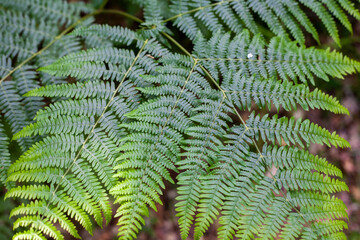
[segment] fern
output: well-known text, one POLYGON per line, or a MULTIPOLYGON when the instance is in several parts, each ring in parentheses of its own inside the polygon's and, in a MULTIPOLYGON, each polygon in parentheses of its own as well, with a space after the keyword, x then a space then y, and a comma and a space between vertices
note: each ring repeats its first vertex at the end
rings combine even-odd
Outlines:
POLYGON ((339 135, 305 119, 296 119, 290 112, 298 108, 305 110, 319 109, 337 114, 349 114, 348 110, 335 98, 314 87, 319 79, 327 81, 360 71, 360 63, 345 56, 340 52, 304 46, 306 31, 319 41, 318 33, 307 14, 309 9, 320 19, 335 42, 341 43, 335 18, 348 30, 352 29, 347 13, 359 19, 360 14, 351 1, 239 1, 235 0, 219 1, 165 1, 159 0, 133 1, 144 10, 144 21, 119 10, 104 9, 106 2, 93 1, 98 10, 82 3, 71 4, 64 1, 2 1, 0 43, 1 106, 0 143, 2 181, 8 185, 7 198, 18 198, 26 200, 11 211, 10 215, 18 217, 14 224, 15 229, 21 228, 12 239, 64 239, 63 230, 80 239, 79 225, 91 234, 94 220, 99 226, 113 218, 111 206, 113 198, 118 208, 115 216, 119 218, 119 239, 135 239, 151 209, 156 211, 167 182, 177 185, 176 209, 182 240, 192 236, 191 230, 194 226, 194 239, 200 239, 215 221, 219 222, 218 239, 344 239, 343 230, 347 228, 346 206, 333 193, 349 190, 343 180, 341 171, 322 157, 311 154, 308 150, 311 143, 346 148, 351 146, 339 135), (94 24, 92 16, 101 13, 119 14, 140 23, 137 32, 125 27, 94 24), (185 33, 195 46, 190 52, 173 38, 176 28, 185 33), (9 153, 10 138, 17 141, 21 149, 20 157, 9 153), (77 80, 74 84, 67 81, 69 77, 77 80), (184 53, 177 53, 172 44, 184 53), (279 36, 272 37, 268 30, 279 36), (173 21, 174 28, 166 24, 173 21))

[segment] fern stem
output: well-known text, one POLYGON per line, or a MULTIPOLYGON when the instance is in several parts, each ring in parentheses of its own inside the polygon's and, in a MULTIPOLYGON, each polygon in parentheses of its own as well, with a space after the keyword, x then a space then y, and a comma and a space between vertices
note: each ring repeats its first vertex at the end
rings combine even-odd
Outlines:
POLYGON ((186 50, 183 46, 172 37, 168 34, 166 32, 162 32, 160 33, 164 36, 174 44, 187 55, 195 60, 195 59, 190 52, 186 50))
POLYGON ((100 6, 99 9, 99 10, 103 10, 105 6, 108 2, 108 0, 103 0, 103 1, 100 6))
POLYGON ((215 7, 215 6, 223 4, 228 3, 235 1, 240 1, 238 0, 224 0, 219 2, 210 4, 205 6, 203 6, 196 8, 193 9, 176 15, 167 19, 163 20, 162 23, 165 23, 171 21, 180 17, 184 15, 193 13, 199 11, 200 11, 207 8, 215 7))
POLYGON ((132 20, 139 23, 143 23, 144 22, 143 20, 132 15, 120 10, 110 9, 104 9, 99 13, 104 13, 115 14, 123 16, 132 20))
MULTIPOLYGON (((74 165, 80 156, 86 144, 89 140, 91 136, 101 119, 104 115, 106 111, 114 99, 128 75, 131 71, 137 60, 140 56, 148 42, 148 38, 144 43, 124 75, 118 86, 114 91, 111 98, 106 105, 103 110, 101 114, 97 120, 94 124, 91 130, 84 141, 71 164, 62 176, 60 181, 55 187, 50 199, 49 200, 46 208, 47 210, 55 194, 66 175, 70 172, 71 169, 74 165)), ((46 216, 44 214, 42 217, 46 216)))
MULTIPOLYGON (((203 59, 200 59, 194 58, 192 54, 188 51, 178 42, 172 37, 168 34, 164 32, 161 32, 165 37, 173 43, 181 50, 187 55, 192 58, 193 58, 193 60, 197 62, 203 59)), ((210 79, 222 93, 225 98, 227 97, 225 92, 220 86, 218 83, 204 67, 200 64, 199 65, 200 67, 206 74, 210 79)))

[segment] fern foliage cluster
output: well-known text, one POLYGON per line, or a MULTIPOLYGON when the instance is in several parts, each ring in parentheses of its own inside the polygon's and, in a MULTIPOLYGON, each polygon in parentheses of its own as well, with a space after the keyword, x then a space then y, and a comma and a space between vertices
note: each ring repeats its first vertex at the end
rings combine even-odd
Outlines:
POLYGON ((161 0, 131 1, 143 9, 143 20, 119 10, 106 9, 106 1, 94 1, 90 4, 66 2, 62 0, 48 1, 2 0, 0 4, 0 77, 0 138, 1 180, 7 189, 6 197, 19 199, 23 202, 11 211, 11 217, 16 216, 14 229, 19 229, 12 239, 65 239, 64 231, 76 238, 81 238, 81 228, 92 234, 95 223, 100 226, 118 216, 119 239, 135 239, 152 210, 156 211, 168 184, 176 184, 177 194, 175 207, 182 238, 200 239, 212 224, 218 222, 218 239, 346 239, 343 230, 347 228, 346 206, 333 193, 348 191, 340 169, 323 158, 309 152, 309 145, 316 144, 345 148, 350 147, 349 143, 336 133, 305 119, 295 118, 292 112, 300 108, 306 111, 318 109, 336 114, 349 114, 348 110, 334 97, 314 87, 319 80, 327 81, 360 71, 360 63, 336 51, 305 46, 305 37, 310 35, 319 42, 318 30, 313 24, 309 12, 313 12, 336 43, 340 45, 338 22, 352 32, 350 19, 360 19, 355 2, 330 0, 248 1, 231 0, 215 1, 202 0, 170 1, 161 0), (120 14, 139 23, 139 30, 93 23, 95 14, 120 14), (193 43, 193 50, 187 50, 174 36, 183 32, 193 43), (117 208, 116 214, 111 211, 113 202, 117 208))

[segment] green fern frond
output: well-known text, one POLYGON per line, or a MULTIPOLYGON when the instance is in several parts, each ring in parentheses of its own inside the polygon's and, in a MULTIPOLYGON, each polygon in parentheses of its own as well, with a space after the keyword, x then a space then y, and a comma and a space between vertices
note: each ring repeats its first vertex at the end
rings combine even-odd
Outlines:
POLYGON ((176 166, 180 152, 180 144, 183 139, 182 135, 192 122, 187 118, 192 115, 191 109, 197 105, 197 99, 201 96, 196 90, 210 88, 205 79, 199 74, 196 62, 175 55, 164 57, 161 61, 163 67, 158 69, 159 75, 155 77, 147 77, 146 80, 160 86, 140 90, 145 93, 158 96, 142 104, 135 110, 126 115, 135 121, 123 126, 133 132, 123 139, 125 143, 120 149, 123 153, 118 160, 120 164, 115 168, 119 171, 115 176, 121 180, 119 184, 112 189, 111 193, 116 196, 116 202, 120 204, 117 214, 120 218, 119 223, 120 227, 119 232, 121 240, 134 237, 144 223, 143 217, 148 215, 147 205, 156 210, 155 202, 160 203, 161 188, 165 187, 162 179, 173 182, 169 170, 177 171, 176 166), (168 67, 176 64, 181 71, 177 73, 176 69, 168 67), (167 86, 165 92, 162 86, 167 86))
POLYGON ((252 113, 247 121, 248 131, 258 139, 260 136, 263 141, 269 140, 274 144, 276 140, 280 144, 284 141, 287 145, 294 144, 298 144, 302 147, 304 147, 304 140, 307 144, 314 143, 321 144, 325 144, 330 147, 332 145, 336 147, 342 147, 340 148, 350 147, 350 145, 347 141, 336 134, 335 132, 331 133, 327 130, 321 127, 316 124, 312 123, 308 120, 301 121, 301 119, 295 120, 295 118, 293 117, 289 119, 285 117, 279 118, 275 115, 271 118, 268 117, 268 113, 261 118, 252 113))
MULTIPOLYGON (((52 27, 51 25, 47 25, 43 19, 36 19, 32 18, 24 13, 21 13, 13 11, 8 11, 0 10, 0 24, 2 31, 10 33, 14 35, 19 35, 30 38, 34 41, 39 42, 43 40, 48 41, 57 34, 57 29, 52 27)), ((9 3, 9 1, 5 1, 1 1, 9 3)), ((1 3, 2 6, 5 3, 1 3)))
POLYGON ((299 80, 305 83, 309 80, 315 86, 315 77, 328 81, 329 77, 336 77, 342 79, 344 75, 353 73, 360 70, 360 63, 347 57, 340 53, 334 51, 311 48, 306 48, 302 45, 299 45, 283 37, 273 37, 268 45, 260 35, 250 38, 250 32, 245 29, 242 33, 231 39, 230 34, 226 34, 216 33, 208 42, 203 38, 199 37, 196 42, 195 49, 195 55, 199 60, 210 72, 214 76, 222 75, 226 76, 231 72, 236 72, 240 71, 244 75, 250 77, 254 75, 267 79, 278 76, 284 80, 292 79, 294 81, 299 80))
POLYGON ((281 169, 287 169, 310 170, 314 170, 328 175, 332 175, 338 177, 343 177, 341 170, 335 166, 327 162, 326 159, 310 154, 308 151, 299 149, 295 147, 291 147, 283 146, 285 147, 270 146, 264 145, 263 149, 261 154, 268 167, 274 166, 281 169))
POLYGON ((228 127, 228 122, 231 122, 231 118, 225 113, 232 111, 231 105, 220 93, 213 99, 208 99, 200 100, 200 106, 194 109, 197 114, 190 119, 199 126, 189 127, 186 133, 190 138, 184 141, 185 159, 178 163, 179 169, 184 171, 178 175, 178 193, 176 209, 178 211, 179 223, 181 230, 182 238, 185 239, 189 232, 197 206, 200 206, 195 227, 195 233, 194 238, 199 239, 210 225, 213 221, 212 220, 218 213, 217 209, 222 199, 215 195, 204 201, 199 203, 199 199, 203 196, 210 195, 207 188, 203 189, 203 181, 202 177, 206 174, 210 165, 217 160, 219 150, 222 146, 221 140, 221 136, 225 134, 228 127), (204 195, 201 195, 202 191, 205 191, 204 195))
POLYGON ((33 39, 14 38, 14 36, 8 32, 1 32, 0 35, 0 39, 4 40, 0 43, 1 49, 0 47, 0 52, 5 55, 13 58, 17 56, 20 61, 27 58, 36 52, 37 48, 37 42, 33 41, 33 39))
MULTIPOLYGON (((23 105, 20 103, 22 98, 18 92, 14 81, 6 81, 4 82, 0 82, 0 111, 5 114, 5 119, 8 123, 10 125, 11 131, 13 134, 19 131, 24 127, 30 123, 30 122, 25 109, 23 105)), ((19 144, 23 152, 27 149, 33 144, 33 140, 25 138, 18 141, 19 144)), ((7 70, 11 69, 11 59, 2 56, 0 63, 4 70, 3 73, 7 70)))
POLYGON ((339 114, 349 114, 348 110, 343 106, 339 102, 337 99, 324 93, 318 89, 311 91, 308 86, 301 84, 294 85, 289 81, 277 82, 272 79, 259 79, 256 77, 246 77, 239 72, 235 74, 230 74, 225 79, 222 85, 228 96, 230 95, 234 104, 242 109, 246 109, 250 110, 252 107, 252 102, 255 102, 258 107, 263 108, 267 106, 270 111, 271 107, 271 103, 278 109, 282 107, 287 111, 294 109, 299 105, 305 110, 317 108, 333 112, 339 114))
POLYGON ((26 231, 17 233, 13 236, 13 240, 22 240, 26 239, 39 240, 46 240, 46 239, 40 232, 36 231, 33 229, 26 231))
MULTIPOLYGON (((97 37, 101 39, 110 41, 115 44, 120 45, 124 45, 129 46, 134 43, 137 47, 141 47, 144 43, 145 39, 146 39, 148 39, 148 35, 146 38, 140 33, 137 33, 133 31, 123 27, 119 26, 99 25, 94 24, 89 27, 79 28, 74 30, 71 34, 72 35, 84 37, 97 37)), ((150 54, 155 57, 161 57, 167 55, 169 52, 169 50, 163 46, 163 45, 156 41, 151 40, 145 45, 145 50, 150 54)))

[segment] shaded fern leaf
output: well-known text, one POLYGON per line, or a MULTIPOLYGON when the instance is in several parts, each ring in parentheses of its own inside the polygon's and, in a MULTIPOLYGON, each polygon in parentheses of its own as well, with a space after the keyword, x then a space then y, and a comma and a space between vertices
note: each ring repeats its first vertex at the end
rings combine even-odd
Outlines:
POLYGON ((80 17, 80 13, 89 13, 93 10, 91 5, 87 5, 82 2, 73 3, 69 3, 65 1, 59 0, 50 1, 42 0, 27 1, 25 0, 18 0, 10 1, 2 0, 0 3, 3 7, 13 9, 20 12, 27 12, 31 17, 43 19, 54 23, 60 25, 69 25, 72 23, 77 21, 80 17))
POLYGON ((220 1, 200 0, 192 0, 186 1, 176 0, 172 0, 170 8, 174 16, 168 19, 174 21, 174 24, 181 30, 191 39, 195 38, 199 30, 202 30, 204 34, 209 33, 213 33, 220 30, 225 31, 230 30, 235 33, 239 33, 246 28, 256 35, 260 32, 259 24, 256 19, 258 16, 267 25, 270 31, 276 35, 282 35, 289 34, 300 43, 304 43, 305 39, 304 32, 309 32, 319 43, 319 38, 318 33, 307 13, 304 8, 312 11, 320 20, 336 43, 340 46, 340 40, 336 20, 337 20, 348 30, 352 33, 352 27, 348 15, 351 15, 359 20, 360 16, 358 9, 349 1, 328 1, 318 0, 314 1, 302 0, 298 1, 292 0, 287 1, 265 0, 253 0, 249 1, 231 0, 220 1))
MULTIPOLYGON (((11 133, 14 134, 30 123, 30 119, 27 115, 26 108, 21 104, 22 97, 19 93, 15 81, 5 81, 0 83, 0 110, 4 115, 6 122, 10 125, 11 133)), ((11 71, 11 59, 2 56, 0 62, 2 69, 0 76, 4 76, 7 72, 11 71)), ((24 138, 17 141, 22 151, 26 150, 33 144, 32 140, 28 138, 24 138)))
MULTIPOLYGON (((36 69, 40 66, 48 64, 69 51, 77 51, 81 48, 79 39, 75 37, 64 37, 36 57, 29 61, 39 50, 51 42, 59 33, 64 24, 69 25, 79 20, 81 13, 92 11, 92 6, 81 3, 72 4, 66 1, 58 0, 49 2, 40 0, 32 1, 28 1, 18 0, 12 1, 0 0, 0 9, 0 65, 2 69, 0 75, 0 114, 5 118, 4 125, 10 127, 9 136, 10 138, 24 127, 31 123, 36 113, 45 103, 44 99, 40 97, 23 98, 25 93, 43 85, 66 82, 65 78, 54 78, 44 73, 37 73, 36 69), (66 14, 60 11, 66 10, 66 14)), ((17 139, 12 149, 14 158, 26 151, 39 137, 27 138, 17 139)), ((6 171, 4 176, 6 179, 6 171)))

